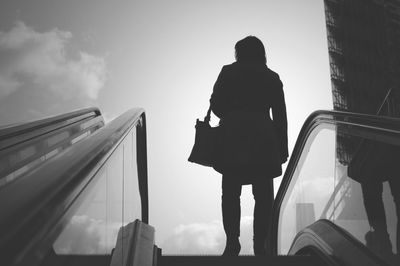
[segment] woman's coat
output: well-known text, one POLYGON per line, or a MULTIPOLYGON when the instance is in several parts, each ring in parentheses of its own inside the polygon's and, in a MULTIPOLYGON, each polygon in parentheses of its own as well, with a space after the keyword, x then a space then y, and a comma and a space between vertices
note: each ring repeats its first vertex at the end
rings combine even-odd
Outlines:
POLYGON ((287 160, 288 154, 286 110, 282 83, 278 75, 263 64, 246 64, 237 62, 223 67, 214 86, 210 101, 212 112, 220 118, 220 138, 218 142, 218 158, 214 168, 221 173, 230 173, 242 176, 244 183, 251 183, 252 178, 267 177, 273 178, 282 174, 281 165, 287 160), (272 109, 272 120, 269 114, 272 109))

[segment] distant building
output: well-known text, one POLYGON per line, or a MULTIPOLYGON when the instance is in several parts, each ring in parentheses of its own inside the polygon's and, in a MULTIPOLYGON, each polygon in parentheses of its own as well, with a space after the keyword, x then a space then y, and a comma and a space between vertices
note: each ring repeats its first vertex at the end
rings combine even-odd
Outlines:
POLYGON ((315 217, 315 213, 314 204, 312 203, 296 203, 296 230, 297 234, 299 232, 306 227, 310 225, 316 221, 315 217))

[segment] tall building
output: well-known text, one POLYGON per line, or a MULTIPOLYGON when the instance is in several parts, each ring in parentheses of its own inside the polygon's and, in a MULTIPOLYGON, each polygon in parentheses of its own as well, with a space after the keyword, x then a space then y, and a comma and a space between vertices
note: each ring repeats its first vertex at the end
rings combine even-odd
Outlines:
POLYGON ((325 8, 332 88, 334 109, 355 112, 375 114, 389 89, 400 87, 400 0, 325 0, 325 8))
MULTIPOLYGON (((389 101, 393 111, 388 112, 388 108, 382 108, 380 114, 400 116, 400 93, 396 89, 400 89, 400 0, 325 0, 325 10, 329 56, 333 102, 334 110, 372 114, 376 114, 384 102, 389 108, 389 101), (386 97, 390 89, 392 89, 390 95, 386 97)), ((346 165, 360 142, 337 134, 337 153, 339 161, 346 165)))

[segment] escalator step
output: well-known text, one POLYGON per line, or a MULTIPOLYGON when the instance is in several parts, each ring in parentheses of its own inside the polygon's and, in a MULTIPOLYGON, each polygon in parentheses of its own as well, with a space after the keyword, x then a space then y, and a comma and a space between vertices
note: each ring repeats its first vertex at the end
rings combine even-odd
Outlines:
POLYGON ((270 257, 252 256, 224 257, 220 256, 161 256, 158 260, 157 266, 223 266, 227 265, 232 266, 292 266, 308 266, 319 265, 316 259, 315 259, 310 256, 272 256, 270 257))

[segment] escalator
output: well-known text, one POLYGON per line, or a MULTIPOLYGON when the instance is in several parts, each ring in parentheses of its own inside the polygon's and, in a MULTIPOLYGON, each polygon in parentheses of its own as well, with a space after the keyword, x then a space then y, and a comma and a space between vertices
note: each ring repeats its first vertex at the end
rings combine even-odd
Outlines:
POLYGON ((0 128, 0 265, 63 265, 136 265, 169 266, 196 265, 398 265, 397 244, 397 184, 394 177, 397 170, 396 157, 397 148, 400 144, 400 119, 327 111, 314 112, 308 119, 302 128, 274 204, 274 215, 268 245, 271 255, 266 257, 250 256, 229 257, 213 256, 174 256, 162 253, 162 248, 155 245, 156 228, 152 227, 149 219, 147 161, 146 146, 146 118, 143 109, 132 109, 105 125, 99 109, 91 108, 30 123, 0 128), (386 169, 381 171, 386 177, 378 182, 372 177, 368 178, 376 184, 370 187, 358 176, 373 176, 371 169, 386 169), (382 200, 384 220, 375 210, 378 204, 369 204, 370 194, 382 200), (357 163, 361 156, 363 164, 357 163))

